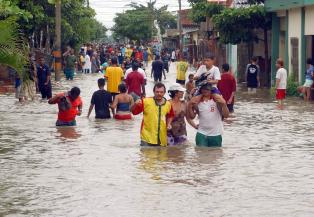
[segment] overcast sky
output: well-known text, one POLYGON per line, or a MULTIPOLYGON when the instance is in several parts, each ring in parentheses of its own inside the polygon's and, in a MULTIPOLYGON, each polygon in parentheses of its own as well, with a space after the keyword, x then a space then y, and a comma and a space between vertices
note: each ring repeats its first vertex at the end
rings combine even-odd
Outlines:
MULTIPOLYGON (((101 22, 108 28, 110 28, 114 25, 113 21, 113 17, 114 19, 116 13, 122 12, 130 8, 125 5, 127 5, 132 2, 135 2, 147 5, 145 4, 150 0, 90 0, 90 5, 96 12, 97 13, 96 18, 101 22)), ((159 8, 160 7, 164 5, 168 5, 168 10, 171 11, 177 11, 178 9, 178 0, 157 0, 156 6, 159 8)), ((181 0, 182 2, 182 9, 188 8, 189 4, 187 0, 181 0)))

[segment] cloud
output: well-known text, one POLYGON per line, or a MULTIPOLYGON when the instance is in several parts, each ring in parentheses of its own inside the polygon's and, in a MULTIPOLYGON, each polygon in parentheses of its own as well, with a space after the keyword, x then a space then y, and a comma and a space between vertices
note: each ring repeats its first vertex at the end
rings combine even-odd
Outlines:
MULTIPOLYGON (((116 13, 122 12, 130 8, 125 6, 129 4, 132 2, 131 0, 90 0, 90 5, 96 12, 96 19, 102 23, 108 28, 112 27, 114 25, 113 18, 114 18, 116 13)), ((160 7, 164 5, 168 5, 168 10, 170 11, 174 11, 178 10, 178 0, 157 0, 157 4, 156 2, 157 7, 160 7)), ((189 2, 188 4, 187 0, 182 0, 182 8, 186 8, 189 7, 189 2)), ((147 0, 134 0, 132 1, 142 4, 146 4, 147 0)))

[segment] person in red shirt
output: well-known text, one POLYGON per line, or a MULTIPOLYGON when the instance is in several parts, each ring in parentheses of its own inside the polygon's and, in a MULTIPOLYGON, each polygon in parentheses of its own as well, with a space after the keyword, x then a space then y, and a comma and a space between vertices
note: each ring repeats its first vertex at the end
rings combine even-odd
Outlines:
POLYGON ((223 70, 221 77, 221 79, 218 83, 218 86, 217 86, 223 97, 227 103, 227 107, 228 107, 230 113, 233 113, 234 111, 234 107, 233 109, 234 104, 234 100, 236 89, 236 81, 233 75, 230 73, 229 72, 230 67, 229 64, 223 64, 222 68, 223 70))
POLYGON ((138 72, 139 64, 136 62, 134 62, 132 66, 132 72, 128 74, 125 80, 128 90, 128 93, 132 95, 135 94, 139 97, 145 97, 145 81, 144 76, 140 73, 138 72))
POLYGON ((140 60, 142 63, 143 59, 143 53, 139 48, 135 54, 135 58, 136 60, 140 60))
POLYGON ((56 123, 56 126, 76 126, 76 115, 81 115, 82 109, 82 101, 79 95, 80 95, 80 90, 78 87, 74 87, 68 92, 58 94, 52 98, 47 102, 50 104, 58 104, 59 111, 58 114, 58 119, 56 123))

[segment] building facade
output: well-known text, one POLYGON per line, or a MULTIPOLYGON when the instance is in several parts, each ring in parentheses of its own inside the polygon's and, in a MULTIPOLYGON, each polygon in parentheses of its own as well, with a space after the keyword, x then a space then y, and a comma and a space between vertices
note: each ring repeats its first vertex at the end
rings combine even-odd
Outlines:
POLYGON ((295 81, 299 82, 300 84, 304 82, 306 67, 306 59, 310 58, 314 59, 314 29, 312 23, 314 19, 314 0, 265 0, 265 6, 266 10, 272 13, 272 47, 271 51, 272 77, 274 83, 276 70, 275 65, 276 59, 280 57, 285 60, 285 67, 288 71, 289 75, 293 77, 295 81))

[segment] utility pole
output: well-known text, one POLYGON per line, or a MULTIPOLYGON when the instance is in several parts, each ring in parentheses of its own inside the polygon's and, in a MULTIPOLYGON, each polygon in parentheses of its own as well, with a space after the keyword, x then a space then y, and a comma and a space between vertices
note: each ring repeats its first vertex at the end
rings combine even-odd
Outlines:
POLYGON ((183 54, 183 39, 182 26, 182 22, 180 21, 182 21, 181 17, 182 19, 181 15, 182 9, 181 7, 182 3, 181 5, 181 0, 178 0, 179 4, 178 22, 179 34, 179 42, 180 52, 179 54, 181 58, 183 54))
POLYGON ((55 3, 55 44, 54 56, 55 60, 55 79, 56 81, 60 81, 61 77, 61 36, 61 0, 56 0, 55 3))

